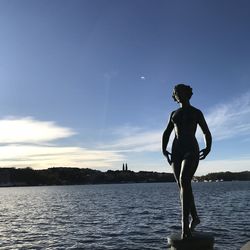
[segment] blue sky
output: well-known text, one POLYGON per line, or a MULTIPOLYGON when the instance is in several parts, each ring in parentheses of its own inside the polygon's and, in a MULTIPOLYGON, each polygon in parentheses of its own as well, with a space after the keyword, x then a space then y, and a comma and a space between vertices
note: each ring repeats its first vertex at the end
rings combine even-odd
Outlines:
MULTIPOLYGON (((121 169, 123 162, 127 162, 130 169, 136 171, 142 170, 166 172, 172 172, 161 152, 161 136, 171 111, 178 107, 171 97, 174 85, 181 82, 192 86, 194 94, 191 101, 193 105, 203 111, 213 136, 213 148, 211 154, 200 164, 197 174, 204 174, 209 172, 250 170, 250 45, 250 2, 241 0, 237 1, 225 0, 214 1, 130 0, 123 1, 103 0, 53 0, 35 1, 1 0, 0 5, 0 149, 0 167, 20 167, 45 168, 55 166, 87 167, 101 170, 114 169, 121 169)), ((202 149, 202 137, 198 132, 197 136, 202 149)))

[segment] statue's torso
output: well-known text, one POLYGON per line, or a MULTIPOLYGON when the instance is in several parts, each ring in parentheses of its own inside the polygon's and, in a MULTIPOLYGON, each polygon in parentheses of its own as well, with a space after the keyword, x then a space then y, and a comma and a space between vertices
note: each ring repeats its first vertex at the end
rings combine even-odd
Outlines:
POLYGON ((172 151, 176 151, 176 150, 184 152, 188 152, 190 151, 195 152, 199 151, 199 149, 197 141, 195 135, 199 118, 200 112, 199 110, 191 106, 183 108, 180 108, 172 113, 171 121, 173 122, 175 134, 175 139, 174 139, 172 151))

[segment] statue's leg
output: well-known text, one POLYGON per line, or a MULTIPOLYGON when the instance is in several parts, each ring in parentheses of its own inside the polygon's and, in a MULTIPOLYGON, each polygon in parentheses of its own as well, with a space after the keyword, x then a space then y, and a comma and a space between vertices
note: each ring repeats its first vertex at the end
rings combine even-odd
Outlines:
MULTIPOLYGON (((174 176, 180 190, 181 190, 180 187, 180 181, 179 183, 180 177, 179 179, 180 175, 181 167, 181 161, 182 163, 181 157, 180 157, 176 155, 172 154, 172 165, 171 165, 172 167, 174 176)), ((181 194, 180 196, 180 200, 182 200, 181 198, 181 194)))
POLYGON ((191 206, 190 211, 192 218, 190 222, 189 227, 191 231, 194 231, 195 227, 199 224, 200 224, 200 220, 198 215, 197 212, 194 200, 193 193, 192 194, 192 202, 191 206))
MULTIPOLYGON (((191 185, 192 203, 191 201, 190 213, 192 217, 189 227, 190 227, 191 231, 194 231, 195 227, 199 224, 200 224, 200 220, 198 215, 197 212, 194 199, 192 188, 192 187, 191 185)), ((197 169, 199 161, 197 158, 199 157, 197 155, 196 162, 195 160, 191 170, 191 174, 192 178, 190 179, 192 179, 197 169)))
POLYGON ((194 199, 193 192, 192 194, 192 198, 190 210, 190 215, 191 213, 192 218, 197 218, 198 216, 195 204, 194 199))
MULTIPOLYGON (((192 195, 190 210, 190 213, 192 217, 189 227, 192 230, 190 231, 194 231, 195 227, 200 223, 200 220, 198 216, 194 200, 193 192, 192 195)), ((180 200, 182 201, 181 189, 180 180, 181 162, 182 161, 177 160, 173 162, 172 165, 174 176, 178 185, 178 186, 180 190, 180 200)))
POLYGON ((179 159, 175 159, 172 163, 173 173, 176 181, 180 189, 180 184, 179 179, 181 168, 181 160, 179 159))
MULTIPOLYGON (((197 212, 194 200, 193 193, 192 195, 192 200, 191 202, 190 213, 192 217, 192 221, 196 220, 198 223, 199 218, 197 212)), ((177 167, 175 168, 176 170, 174 173, 175 178, 177 183, 180 190, 181 192, 180 179, 180 169, 181 164, 176 165, 180 167, 177 167)))
POLYGON ((195 209, 191 184, 191 181, 194 173, 197 167, 197 160, 194 154, 189 154, 182 162, 180 175, 179 180, 182 205, 182 236, 183 238, 190 237, 191 235, 191 231, 189 227, 189 213, 190 215, 192 209, 195 209))

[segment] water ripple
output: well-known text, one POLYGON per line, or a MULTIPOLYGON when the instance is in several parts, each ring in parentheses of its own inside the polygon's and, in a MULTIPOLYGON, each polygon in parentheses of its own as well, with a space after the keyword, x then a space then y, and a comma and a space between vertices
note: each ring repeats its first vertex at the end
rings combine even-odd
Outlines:
MULTIPOLYGON (((1 188, 0 218, 1 222, 0 227, 0 249, 6 250, 25 249, 49 249, 58 250, 62 249, 111 250, 123 249, 140 250, 147 249, 154 250, 167 249, 167 236, 172 232, 180 230, 180 205, 177 187, 175 183, 159 183, 157 184, 97 185, 46 187, 1 188)), ((212 232, 216 238, 215 249, 221 250, 238 249, 250 238, 249 182, 235 182, 227 183, 194 183, 193 189, 195 194, 196 203, 202 222, 198 230, 212 232)))

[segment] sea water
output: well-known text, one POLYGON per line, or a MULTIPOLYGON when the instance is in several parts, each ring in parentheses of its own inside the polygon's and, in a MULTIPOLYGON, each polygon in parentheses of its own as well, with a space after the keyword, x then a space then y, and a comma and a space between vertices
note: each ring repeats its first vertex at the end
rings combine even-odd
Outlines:
MULTIPOLYGON (((180 231, 181 214, 178 188, 175 183, 147 183, 143 184, 117 184, 95 185, 64 186, 22 187, 0 188, 0 249, 70 249, 103 250, 108 249, 141 250, 145 249, 154 250, 167 249, 167 236, 174 232, 180 231)), ((250 239, 250 182, 216 182, 211 183, 192 183, 197 209, 202 223, 197 227, 197 231, 212 232, 215 237, 215 250, 237 250, 250 239)))

